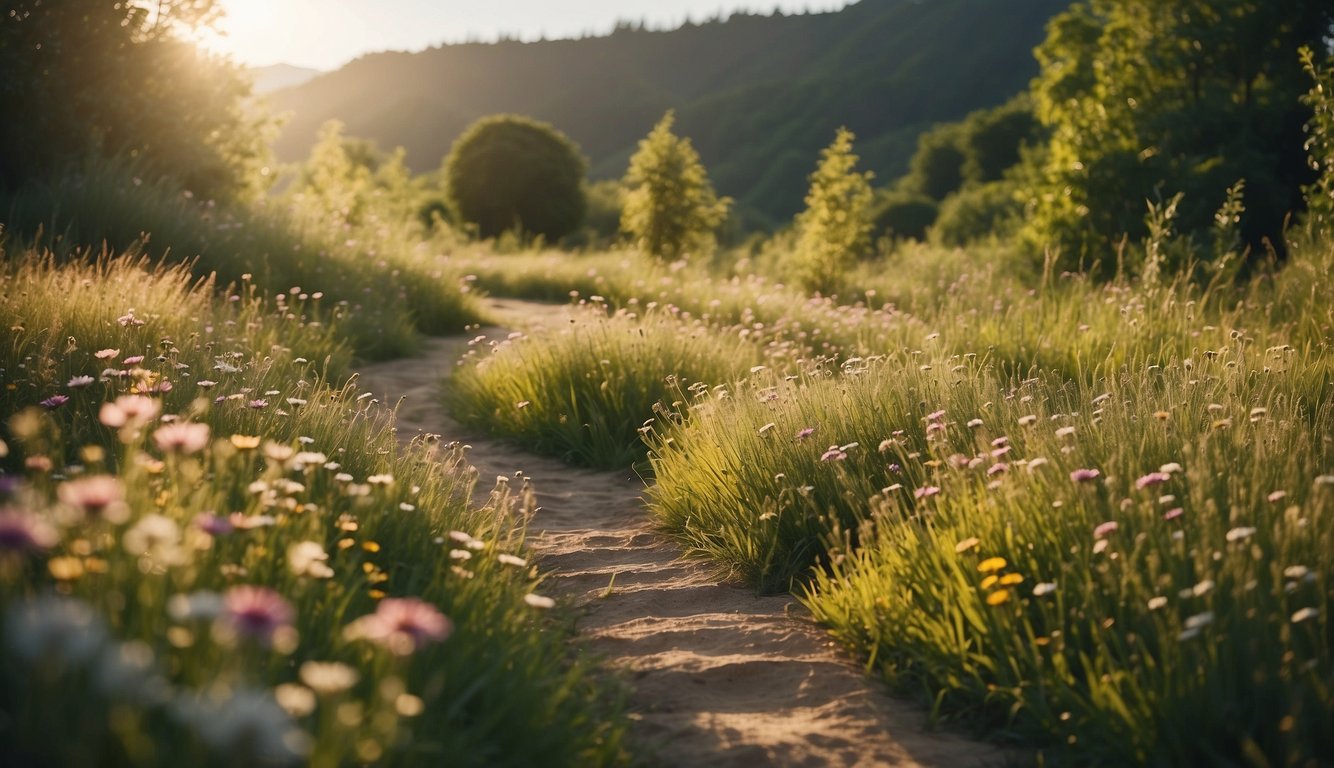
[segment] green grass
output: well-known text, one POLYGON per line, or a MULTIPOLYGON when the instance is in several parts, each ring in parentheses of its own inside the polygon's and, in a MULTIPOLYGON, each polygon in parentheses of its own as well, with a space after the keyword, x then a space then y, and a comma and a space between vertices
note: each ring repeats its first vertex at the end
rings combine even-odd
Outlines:
POLYGON ((420 442, 401 448, 389 428, 391 416, 342 384, 350 350, 306 297, 274 298, 243 288, 231 298, 195 281, 184 267, 152 267, 141 257, 62 266, 36 255, 18 253, 4 267, 0 321, 9 331, 0 350, 1 521, 35 533, 30 547, 11 534, 0 543, 0 762, 60 765, 422 764, 610 766, 627 760, 618 694, 569 643, 569 619, 526 602, 545 588, 535 570, 511 558, 524 558, 524 528, 533 505, 529 489, 500 486, 487 498, 475 498, 460 446, 420 442), (414 598, 420 614, 448 616, 453 633, 426 622, 418 643, 356 630, 390 598, 414 598), (265 601, 290 609, 266 629, 209 606, 220 596, 236 600, 245 586, 262 587, 265 601), (160 411, 144 421, 118 427, 105 407, 137 392, 160 411), (114 503, 98 509, 77 502, 81 482, 112 477, 114 503), (197 443, 171 447, 169 421, 208 431, 197 443), (351 674, 340 683, 307 663, 335 663, 351 674))
POLYGON ((761 358, 759 350, 739 337, 718 338, 706 324, 689 321, 670 311, 648 308, 642 317, 626 310, 609 314, 599 305, 575 315, 567 327, 490 343, 486 348, 478 343, 448 384, 447 397, 452 413, 465 422, 485 427, 491 433, 521 442, 529 450, 563 457, 575 463, 595 467, 625 467, 644 457, 641 429, 661 403, 672 404, 693 388, 723 385, 744 376, 761 358))

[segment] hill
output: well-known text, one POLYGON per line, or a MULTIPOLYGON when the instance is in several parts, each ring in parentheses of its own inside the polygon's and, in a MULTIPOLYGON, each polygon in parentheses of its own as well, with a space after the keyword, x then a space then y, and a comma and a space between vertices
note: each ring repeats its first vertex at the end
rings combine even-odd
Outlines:
POLYGON ((302 85, 271 94, 272 105, 292 115, 276 146, 281 159, 304 158, 321 123, 333 117, 345 122, 348 134, 373 140, 383 147, 404 146, 414 171, 434 170, 462 130, 480 115, 517 111, 552 123, 572 137, 589 157, 592 178, 620 177, 636 144, 669 107, 678 110, 677 131, 692 138, 720 192, 735 197, 749 227, 767 227, 784 221, 801 208, 808 173, 840 124, 855 131, 864 165, 885 181, 904 172, 918 134, 935 123, 956 120, 975 109, 996 105, 1027 86, 1037 69, 1031 50, 1042 39, 1046 20, 1069 4, 1069 0, 863 0, 838 12, 790 16, 742 14, 661 32, 623 24, 608 36, 572 40, 446 45, 415 53, 389 52, 369 55, 302 85))
POLYGON ((294 87, 301 85, 321 74, 321 70, 281 63, 259 67, 252 67, 249 71, 254 83, 254 92, 261 95, 282 89, 294 87))

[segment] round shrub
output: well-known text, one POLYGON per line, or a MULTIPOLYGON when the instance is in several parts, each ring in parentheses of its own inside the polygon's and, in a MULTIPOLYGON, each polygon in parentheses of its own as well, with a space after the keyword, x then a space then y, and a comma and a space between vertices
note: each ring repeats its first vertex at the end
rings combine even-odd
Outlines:
POLYGON ((888 193, 880 199, 876 208, 874 231, 885 236, 918 240, 925 239, 927 228, 935 223, 938 212, 938 205, 934 200, 925 195, 914 193, 888 193))
POLYGON ((571 140, 551 125, 518 115, 498 115, 480 119, 467 129, 454 143, 444 165, 447 199, 456 216, 463 222, 475 226, 478 236, 489 239, 508 231, 541 236, 552 242, 580 228, 587 208, 583 184, 587 162, 571 140))
POLYGON ((1014 185, 1009 182, 999 181, 970 186, 948 197, 940 204, 939 215, 933 228, 933 236, 943 244, 951 246, 962 246, 994 234, 1004 234, 1012 229, 1020 214, 1021 206, 1014 194, 1014 185))

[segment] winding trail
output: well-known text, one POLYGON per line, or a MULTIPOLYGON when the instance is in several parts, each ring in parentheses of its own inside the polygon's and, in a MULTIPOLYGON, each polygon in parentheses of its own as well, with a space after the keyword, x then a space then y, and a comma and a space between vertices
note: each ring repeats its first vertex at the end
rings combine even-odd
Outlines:
MULTIPOLYGON (((922 711, 890 697, 838 648, 791 596, 758 597, 749 589, 718 582, 703 564, 682 560, 679 548, 654 530, 641 500, 644 483, 627 471, 601 472, 577 469, 465 430, 451 420, 440 404, 439 383, 466 349, 469 336, 431 339, 421 357, 367 366, 361 370, 361 386, 389 403, 400 402, 397 425, 404 442, 425 431, 470 444, 469 458, 484 478, 521 472, 532 479, 540 506, 529 528, 529 541, 553 591, 582 608, 578 628, 588 648, 625 673, 630 685, 634 743, 652 766, 981 766, 1001 763, 1001 751, 950 733, 929 731, 922 711)), ((487 300, 489 312, 507 327, 527 330, 569 320, 563 308, 509 300, 487 300)), ((503 339, 507 331, 483 328, 488 337, 503 339)))

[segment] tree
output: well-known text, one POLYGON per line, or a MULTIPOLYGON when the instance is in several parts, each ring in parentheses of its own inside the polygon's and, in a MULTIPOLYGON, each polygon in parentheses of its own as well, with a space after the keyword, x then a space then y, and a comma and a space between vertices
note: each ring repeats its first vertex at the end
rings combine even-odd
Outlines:
POLYGON ((661 259, 674 260, 691 252, 711 249, 714 242, 714 232, 726 218, 731 199, 717 197, 700 160, 689 139, 678 137, 671 132, 675 114, 670 109, 646 137, 640 141, 623 180, 624 191, 620 228, 644 252, 661 259))
POLYGON ((454 143, 444 163, 446 196, 451 208, 461 221, 475 226, 480 237, 491 238, 508 231, 541 236, 552 242, 576 231, 582 224, 587 209, 584 188, 586 162, 576 145, 555 127, 520 115, 495 115, 475 121, 454 143))
POLYGON ((245 106, 251 87, 241 68, 224 59, 206 55, 181 37, 184 31, 210 25, 220 15, 214 0, 160 0, 133 2, 110 0, 9 0, 0 15, 0 115, 0 179, 15 187, 59 173, 69 162, 91 155, 131 157, 150 173, 173 177, 202 197, 255 194, 262 183, 260 170, 268 160, 267 140, 272 124, 245 106))
POLYGON ((833 143, 823 150, 817 169, 809 177, 810 187, 805 199, 806 209, 798 215, 795 224, 798 233, 795 270, 798 281, 809 290, 828 292, 834 291, 848 269, 870 250, 874 197, 870 184, 872 173, 855 171, 858 158, 852 151, 854 134, 846 128, 839 128, 833 143))
POLYGON ((1030 190, 1024 235, 1036 247, 1058 246, 1069 264, 1087 256, 1104 256, 1124 234, 1137 241, 1145 236, 1145 200, 1159 205, 1183 192, 1176 223, 1182 235, 1207 232, 1228 188, 1244 178, 1248 196, 1240 232, 1252 247, 1266 242, 1281 252, 1284 217, 1301 206, 1300 187, 1311 178, 1302 153, 1301 127, 1311 113, 1298 100, 1306 86, 1296 52, 1301 45, 1322 50, 1334 29, 1334 7, 1326 0, 1286 0, 1281 4, 1258 0, 1086 0, 1054 19, 1037 53, 1042 70, 1034 85, 1035 112, 1052 134, 1035 174, 1037 184, 1030 190))

